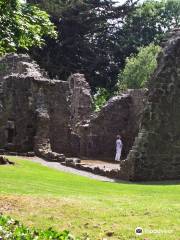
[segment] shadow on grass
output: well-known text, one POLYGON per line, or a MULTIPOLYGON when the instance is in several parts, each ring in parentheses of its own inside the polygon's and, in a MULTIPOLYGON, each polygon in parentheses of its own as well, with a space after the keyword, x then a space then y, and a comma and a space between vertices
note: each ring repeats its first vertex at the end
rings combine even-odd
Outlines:
POLYGON ((113 181, 116 183, 125 184, 144 185, 162 185, 160 186, 165 185, 163 186, 168 185, 180 185, 180 180, 167 180, 151 181, 128 181, 116 179, 113 181))
MULTIPOLYGON (((137 185, 152 185, 150 186, 155 185, 163 186, 172 185, 180 185, 180 179, 176 180, 167 180, 151 181, 133 181, 123 180, 115 178, 110 178, 111 179, 112 179, 114 183, 125 184, 134 185, 132 184, 137 185)), ((117 166, 117 163, 113 161, 107 160, 108 159, 102 161, 104 161, 104 162, 109 163, 116 164, 117 166)), ((97 174, 92 173, 92 174, 100 176, 109 178, 105 175, 97 174)), ((25 159, 23 160, 27 160, 27 157, 21 156, 15 156, 19 158, 19 157, 25 159)), ((47 162, 52 162, 45 159, 42 159, 47 162)), ((77 169, 80 171, 89 172, 87 171, 81 170, 77 169)), ((108 181, 102 180, 104 181, 102 182, 110 182, 108 181)), ((6 155, 8 157, 12 155, 6 155)), ((31 160, 30 157, 29 159, 31 160)), ((101 161, 103 160, 99 160, 101 161)), ((69 168, 68 166, 67 168, 69 168)))

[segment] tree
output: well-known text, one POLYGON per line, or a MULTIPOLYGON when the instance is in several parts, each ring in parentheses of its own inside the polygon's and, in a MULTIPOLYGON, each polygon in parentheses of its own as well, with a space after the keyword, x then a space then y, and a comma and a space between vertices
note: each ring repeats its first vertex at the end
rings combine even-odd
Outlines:
POLYGON ((117 29, 116 36, 120 46, 119 49, 119 55, 124 55, 124 60, 133 53, 137 53, 139 47, 147 46, 153 42, 159 45, 164 37, 166 32, 180 25, 180 0, 148 0, 143 3, 138 4, 136 8, 128 14, 123 24, 122 28, 117 29))
POLYGON ((166 29, 168 29, 168 30, 172 28, 175 28, 180 26, 180 1, 178 0, 167 0, 165 3, 165 7, 164 18, 166 18, 166 29))
POLYGON ((147 46, 151 43, 159 44, 164 37, 165 33, 179 24, 180 8, 180 0, 164 0, 160 1, 154 0, 148 0, 143 3, 141 2, 137 5, 135 0, 132 5, 130 0, 124 5, 119 7, 114 5, 114 1, 108 0, 71 0, 67 1, 63 0, 55 1, 57 0, 28 0, 32 2, 38 3, 50 13, 54 23, 57 27, 59 33, 57 41, 47 38, 47 45, 41 50, 35 48, 32 52, 33 57, 48 71, 51 77, 57 77, 61 79, 66 80, 71 73, 78 72, 84 73, 92 88, 101 87, 112 90, 117 80, 117 76, 119 69, 123 70, 125 63, 125 59, 134 53, 137 53, 139 47, 147 46))
POLYGON ((118 87, 118 91, 120 91, 130 88, 128 89, 133 89, 147 87, 147 82, 157 66, 157 59, 156 61, 157 56, 160 51, 160 47, 153 44, 150 44, 149 46, 142 48, 139 49, 139 53, 137 55, 133 55, 130 57, 126 59, 126 64, 124 70, 119 72, 117 85, 118 87))
POLYGON ((114 31, 118 22, 122 22, 127 13, 132 10, 134 6, 131 0, 129 0, 122 6, 115 6, 114 1, 108 0, 72 0, 66 1, 62 0, 58 1, 52 0, 51 2, 47 0, 30 0, 34 2, 39 3, 41 7, 45 7, 50 12, 53 21, 57 27, 59 33, 57 41, 47 38, 47 45, 41 50, 37 49, 33 49, 32 54, 35 59, 48 71, 51 77, 57 77, 64 80, 72 73, 77 72, 84 73, 92 88, 100 87, 111 88, 115 83, 119 69, 119 64, 114 57, 114 53, 116 50, 116 38, 114 38, 114 31))
POLYGON ((0 33, 0 56, 6 53, 13 52, 23 49, 28 49, 33 46, 41 46, 45 43, 44 38, 45 34, 51 37, 56 37, 56 32, 54 26, 49 19, 49 15, 45 12, 41 10, 37 7, 29 4, 25 4, 21 3, 17 0, 0 0, 0 26, 1 24, 0 33))

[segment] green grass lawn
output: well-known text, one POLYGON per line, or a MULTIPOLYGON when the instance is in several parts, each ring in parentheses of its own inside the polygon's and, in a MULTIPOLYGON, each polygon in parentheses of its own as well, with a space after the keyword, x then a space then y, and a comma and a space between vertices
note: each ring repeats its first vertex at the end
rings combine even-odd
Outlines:
POLYGON ((47 228, 51 226, 58 230, 68 229, 75 235, 85 239, 86 236, 93 240, 112 239, 131 240, 135 239, 162 240, 180 240, 180 182, 135 183, 116 183, 102 182, 71 174, 65 173, 45 167, 39 164, 13 157, 8 157, 12 160, 16 162, 16 166, 0 166, 0 211, 13 217, 18 219, 28 226, 35 226, 39 228, 47 228), (143 227, 145 233, 141 236, 136 236, 134 231, 137 226, 143 227), (147 231, 159 231, 157 234, 147 231), (112 233, 112 236, 107 236, 112 233))

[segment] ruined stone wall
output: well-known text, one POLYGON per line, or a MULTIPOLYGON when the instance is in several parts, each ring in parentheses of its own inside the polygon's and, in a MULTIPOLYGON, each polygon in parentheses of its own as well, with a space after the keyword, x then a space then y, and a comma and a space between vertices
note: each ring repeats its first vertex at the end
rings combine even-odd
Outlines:
POLYGON ((92 100, 89 87, 82 74, 74 74, 67 82, 56 80, 48 79, 46 73, 42 70, 26 55, 22 55, 10 54, 0 59, 0 148, 4 148, 10 151, 26 152, 34 150, 36 154, 46 158, 60 161, 64 161, 64 157, 61 153, 72 156, 80 156, 90 158, 106 158, 113 159, 115 150, 115 139, 117 134, 121 134, 124 145, 123 150, 123 156, 128 158, 120 163, 119 178, 130 180, 149 180, 180 179, 180 113, 179 109, 180 101, 180 30, 176 30, 171 34, 171 38, 165 43, 164 48, 158 59, 158 66, 150 82, 149 88, 148 99, 142 117, 142 110, 144 106, 143 100, 146 94, 143 90, 132 90, 125 94, 111 98, 99 113, 91 114, 92 100), (140 121, 142 125, 138 134, 140 121))
POLYGON ((119 134, 122 136, 123 144, 123 152, 122 157, 125 158, 132 146, 134 139, 138 132, 141 115, 144 105, 143 100, 145 97, 145 90, 129 90, 129 92, 120 96, 114 97, 110 99, 100 112, 93 115, 89 120, 82 122, 78 125, 74 135, 75 140, 76 144, 78 141, 77 134, 79 137, 79 156, 83 157, 92 158, 109 159, 114 160, 116 135, 119 134))
POLYGON ((123 161, 121 165, 121 170, 120 177, 132 180, 152 180, 175 179, 180 179, 180 113, 179 109, 180 103, 180 30, 176 30, 171 33, 170 39, 165 43, 164 48, 158 59, 158 66, 150 82, 148 100, 147 104, 145 108, 141 125, 141 129, 135 141, 134 145, 127 158, 127 160, 123 161))
MULTIPOLYGON (((39 68, 28 56, 11 54, 1 59, 0 65, 4 67, 1 70, 1 76, 0 80, 1 84, 1 92, 0 97, 1 101, 0 130, 0 145, 10 151, 16 151, 23 152, 35 150, 38 154, 38 151, 43 149, 49 151, 51 150, 50 139, 50 117, 49 113, 50 107, 50 103, 49 99, 53 96, 56 96, 56 92, 51 88, 56 84, 45 77, 47 75, 42 71, 39 68)), ((58 98, 58 102, 59 104, 62 98, 58 98)), ((65 91, 63 91, 63 96, 65 95, 65 91)))
POLYGON ((84 75, 78 73, 70 76, 68 80, 70 92, 71 94, 70 101, 71 121, 71 126, 74 128, 76 124, 80 121, 86 120, 92 113, 92 105, 93 99, 92 101, 91 91, 90 87, 88 83, 84 77, 84 75))
POLYGON ((0 137, 0 148, 4 148, 10 151, 22 152, 33 151, 38 155, 48 158, 53 156, 57 158, 61 157, 55 153, 62 153, 68 156, 78 156, 92 158, 99 158, 114 159, 116 134, 121 134, 124 143, 123 152, 123 157, 125 157, 131 148, 134 138, 137 134, 143 106, 143 100, 145 93, 143 90, 132 90, 121 96, 114 97, 104 106, 100 112, 92 115, 92 98, 89 85, 82 74, 73 74, 66 82, 59 80, 49 79, 44 71, 26 55, 21 55, 11 54, 0 59, 0 66, 2 66, 0 73, 0 137))
POLYGON ((72 75, 67 82, 59 80, 48 79, 46 73, 34 62, 26 55, 21 55, 11 54, 4 57, 0 60, 0 116, 0 147, 12 151, 24 152, 33 150, 37 153, 35 154, 46 155, 51 151, 60 153, 71 154, 72 151, 70 138, 73 124, 80 119, 88 116, 92 108, 92 100, 89 89, 83 75, 79 74, 72 75))
POLYGON ((26 66, 30 64, 30 60, 27 56, 23 55, 21 58, 21 62, 18 61, 19 58, 18 55, 9 55, 5 58, 2 58, 0 65, 1 66, 0 75, 0 83, 1 87, 0 98, 1 111, 0 116, 0 145, 12 151, 16 149, 20 151, 26 151, 30 150, 33 146, 34 122, 35 124, 34 115, 31 113, 34 112, 34 105, 31 101, 32 92, 30 91, 31 87, 31 79, 35 73, 40 74, 39 71, 34 71, 27 77, 21 73, 26 73, 31 68, 26 66), (18 79, 16 76, 18 73, 18 79))
POLYGON ((59 81, 55 81, 55 84, 48 90, 48 94, 47 94, 49 102, 50 128, 50 141, 52 149, 55 152, 67 154, 69 152, 70 152, 69 146, 70 128, 70 105, 69 100, 70 96, 69 87, 67 82, 59 81))

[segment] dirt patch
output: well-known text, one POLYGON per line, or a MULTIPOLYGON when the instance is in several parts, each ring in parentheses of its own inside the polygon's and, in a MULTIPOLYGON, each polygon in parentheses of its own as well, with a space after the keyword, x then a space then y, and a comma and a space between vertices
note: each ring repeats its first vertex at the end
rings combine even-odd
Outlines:
POLYGON ((0 212, 4 214, 5 214, 9 213, 13 211, 21 206, 21 204, 19 200, 19 198, 11 196, 0 196, 0 212))
POLYGON ((96 160, 87 159, 87 160, 82 159, 84 160, 81 160, 81 163, 84 164, 91 166, 99 167, 103 168, 112 169, 119 169, 119 163, 117 163, 113 161, 96 160))

